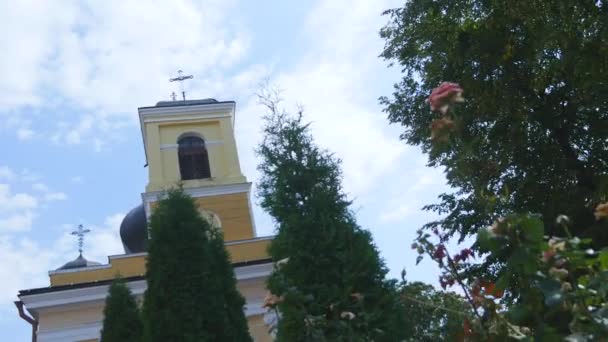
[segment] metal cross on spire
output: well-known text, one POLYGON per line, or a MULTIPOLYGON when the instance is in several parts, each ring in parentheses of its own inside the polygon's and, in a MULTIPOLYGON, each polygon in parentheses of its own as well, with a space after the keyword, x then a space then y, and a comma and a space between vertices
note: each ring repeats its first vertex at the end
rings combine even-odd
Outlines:
POLYGON ((84 235, 90 232, 90 229, 84 229, 83 225, 81 224, 80 224, 75 231, 71 232, 71 236, 72 235, 78 236, 78 240, 79 252, 80 256, 82 256, 83 247, 84 243, 84 235))
POLYGON ((170 78, 169 81, 172 82, 176 82, 174 81, 180 82, 180 87, 182 95, 184 101, 186 100, 185 95, 184 87, 183 82, 184 81, 189 79, 193 79, 193 75, 183 75, 183 71, 182 70, 178 70, 178 76, 174 78, 170 78))

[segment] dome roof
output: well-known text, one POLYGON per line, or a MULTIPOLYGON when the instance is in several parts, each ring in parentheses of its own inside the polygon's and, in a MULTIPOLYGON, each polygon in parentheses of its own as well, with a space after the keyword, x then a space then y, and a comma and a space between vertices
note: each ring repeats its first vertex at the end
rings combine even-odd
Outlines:
POLYGON ((147 238, 148 234, 147 229, 147 219, 143 205, 139 205, 130 211, 123 220, 120 227, 120 233, 123 246, 126 254, 145 252, 147 248, 147 238))
POLYGON ((80 254, 76 259, 65 264, 56 270, 62 270, 78 268, 101 265, 100 264, 100 263, 92 261, 90 261, 86 259, 80 254))

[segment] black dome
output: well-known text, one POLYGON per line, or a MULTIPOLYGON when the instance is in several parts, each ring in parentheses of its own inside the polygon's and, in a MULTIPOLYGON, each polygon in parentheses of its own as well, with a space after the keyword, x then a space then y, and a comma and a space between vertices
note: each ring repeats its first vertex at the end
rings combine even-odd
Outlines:
POLYGON ((89 261, 86 259, 80 254, 76 259, 65 264, 59 268, 58 269, 58 270, 62 270, 78 268, 93 266, 100 265, 100 263, 92 261, 89 261))
POLYGON ((139 205, 130 211, 123 220, 120 227, 120 233, 123 246, 126 254, 145 252, 147 248, 147 219, 143 205, 139 205))

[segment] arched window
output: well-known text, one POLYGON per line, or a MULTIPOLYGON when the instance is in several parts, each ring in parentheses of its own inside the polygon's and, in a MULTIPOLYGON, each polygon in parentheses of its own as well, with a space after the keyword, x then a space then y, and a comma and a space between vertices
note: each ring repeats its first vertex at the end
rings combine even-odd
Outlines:
POLYGON ((210 171, 208 155, 204 140, 202 138, 195 136, 186 136, 178 139, 178 153, 181 178, 183 180, 210 178, 210 171))

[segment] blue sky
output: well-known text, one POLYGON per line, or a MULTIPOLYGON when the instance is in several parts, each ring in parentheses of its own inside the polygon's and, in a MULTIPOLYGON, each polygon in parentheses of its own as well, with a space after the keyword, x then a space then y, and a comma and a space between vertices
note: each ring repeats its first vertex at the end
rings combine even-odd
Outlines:
MULTIPOLYGON (((410 279, 436 283, 437 269, 426 261, 416 268, 414 253, 409 249, 416 229, 433 218, 419 209, 445 189, 445 178, 440 170, 425 168, 425 155, 399 141, 400 127, 389 126, 376 98, 390 93, 399 76, 399 68, 389 68, 378 57, 383 44, 377 33, 387 19, 379 14, 385 9, 402 5, 402 1, 268 1, 117 1, 47 2, 34 1, 0 2, 3 53, 0 59, 0 240, 0 336, 3 340, 26 341, 30 332, 28 325, 19 319, 12 303, 19 289, 48 286, 47 272, 76 257, 76 242, 68 233, 81 223, 93 230, 86 241, 85 256, 104 263, 107 255, 122 253, 117 229, 125 213, 138 204, 148 178, 137 117, 137 108, 168 99, 171 92, 179 90, 167 80, 180 68, 196 76, 187 86, 189 97, 237 101, 236 133, 242 167, 249 180, 257 181, 256 158, 253 150, 260 139, 262 107, 258 106, 254 95, 260 82, 266 79, 283 89, 284 105, 290 110, 302 103, 317 142, 343 159, 345 188, 353 200, 359 223, 373 233, 377 245, 395 278, 405 266, 410 279)), ((273 234, 272 221, 255 205, 256 226, 261 235, 273 234)))

